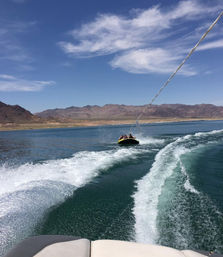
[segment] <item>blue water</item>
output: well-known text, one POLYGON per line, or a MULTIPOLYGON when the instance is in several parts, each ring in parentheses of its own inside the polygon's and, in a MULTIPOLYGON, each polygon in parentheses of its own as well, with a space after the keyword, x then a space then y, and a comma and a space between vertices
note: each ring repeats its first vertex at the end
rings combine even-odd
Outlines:
POLYGON ((223 121, 201 121, 196 122, 162 123, 158 124, 142 125, 140 131, 136 131, 135 126, 111 126, 84 128, 54 129, 10 132, 0 132, 0 257, 16 243, 28 236, 42 234, 63 234, 79 236, 94 240, 103 238, 125 240, 165 245, 181 249, 187 249, 214 250, 223 254, 223 121), (131 132, 137 135, 141 145, 131 147, 121 147, 116 144, 118 135, 131 132))

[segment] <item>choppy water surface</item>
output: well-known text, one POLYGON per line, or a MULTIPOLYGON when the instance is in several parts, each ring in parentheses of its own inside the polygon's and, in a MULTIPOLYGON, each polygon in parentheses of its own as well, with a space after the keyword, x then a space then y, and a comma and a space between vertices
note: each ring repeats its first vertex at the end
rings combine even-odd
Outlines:
POLYGON ((0 257, 14 244, 27 236, 42 234, 63 234, 80 236, 94 240, 103 238, 135 241, 149 243, 156 243, 182 249, 188 248, 193 249, 214 250, 223 253, 223 121, 213 122, 190 122, 143 125, 137 135, 141 145, 132 147, 120 147, 115 143, 120 134, 132 132, 136 133, 134 126, 118 126, 86 128, 60 129, 8 132, 0 132, 0 257))

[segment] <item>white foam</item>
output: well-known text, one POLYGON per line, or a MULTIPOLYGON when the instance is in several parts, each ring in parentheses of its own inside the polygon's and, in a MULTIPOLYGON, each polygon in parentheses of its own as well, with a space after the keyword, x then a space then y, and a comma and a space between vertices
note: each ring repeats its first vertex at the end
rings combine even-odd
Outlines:
POLYGON ((127 160, 137 158, 137 155, 148 151, 137 148, 121 148, 123 149, 94 152, 79 152, 75 154, 70 158, 46 161, 42 163, 29 163, 16 167, 4 165, 0 168, 0 248, 0 255, 3 254, 9 243, 25 237, 29 235, 34 227, 40 220, 46 211, 51 207, 59 203, 72 194, 76 188, 83 186, 90 181, 100 173, 100 171, 105 170, 120 162, 127 161, 127 160))
POLYGON ((4 255, 5 251, 9 248, 15 243, 32 234, 33 225, 34 226, 38 223, 47 210, 51 207, 65 199, 69 195, 71 195, 73 191, 73 187, 66 184, 61 183, 57 183, 49 181, 45 181, 44 185, 36 183, 32 183, 32 189, 28 190, 22 190, 7 194, 0 198, 0 208, 1 212, 0 223, 0 256, 4 255))
POLYGON ((51 160, 41 163, 34 164, 32 163, 27 163, 18 167, 8 167, 7 165, 3 165, 0 169, 0 195, 1 195, 19 190, 26 190, 33 186, 30 182, 43 181, 54 181, 66 183, 70 184, 76 187, 82 186, 88 182, 94 177, 97 176, 100 170, 106 169, 110 167, 116 163, 124 161, 130 158, 136 158, 136 155, 140 153, 145 150, 133 148, 121 148, 123 149, 97 152, 79 152, 70 158, 55 160, 51 160))
MULTIPOLYGON (((135 217, 135 239, 137 242, 150 243, 156 243, 157 239, 159 238, 159 234, 156 223, 158 212, 158 205, 159 197, 162 192, 162 188, 164 185, 167 178, 170 177, 180 161, 180 157, 184 154, 190 152, 195 145, 199 145, 199 137, 207 136, 212 135, 218 134, 223 132, 223 130, 219 131, 216 131, 197 133, 193 135, 188 135, 178 138, 173 142, 167 145, 157 153, 153 164, 148 174, 140 180, 136 182, 136 192, 133 196, 134 200, 134 204, 133 213, 135 217), (195 139, 196 143, 190 145, 195 139)), ((189 177, 185 169, 183 171, 187 177, 187 179, 184 185, 185 189, 193 193, 198 194, 198 191, 190 184, 189 177)))
POLYGON ((223 130, 212 130, 214 131, 205 132, 201 132, 195 133, 195 136, 200 137, 209 135, 220 134, 223 132, 223 130))
POLYGON ((140 143, 140 144, 145 145, 145 144, 152 145, 159 145, 164 144, 165 140, 164 139, 160 139, 146 136, 144 136, 141 134, 136 134, 137 141, 138 139, 140 143))
POLYGON ((188 191, 192 193, 199 194, 199 192, 194 188, 190 182, 189 176, 186 170, 186 169, 183 164, 181 160, 179 161, 182 173, 186 176, 186 180, 184 184, 184 188, 188 191))
POLYGON ((192 193, 199 194, 199 193, 190 183, 190 182, 188 178, 184 184, 184 188, 188 191, 192 193))
MULTIPOLYGON (((172 173, 177 164, 179 158, 179 154, 175 148, 176 142, 169 144, 165 147, 156 155, 155 160, 149 173, 137 182, 137 192, 133 195, 135 204, 133 211, 135 218, 135 238, 137 242, 148 243, 155 243, 159 235, 156 225, 157 211, 158 199, 165 181, 172 173)), ((180 153, 183 154, 183 152, 180 153)))

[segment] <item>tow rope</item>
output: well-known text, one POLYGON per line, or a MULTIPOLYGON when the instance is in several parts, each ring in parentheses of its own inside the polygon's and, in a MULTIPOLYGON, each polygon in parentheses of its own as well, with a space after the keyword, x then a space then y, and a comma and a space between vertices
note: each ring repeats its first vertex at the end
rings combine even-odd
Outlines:
POLYGON ((218 21, 223 15, 223 10, 216 19, 202 36, 200 39, 196 44, 190 51, 183 61, 180 64, 177 68, 171 75, 168 79, 162 86, 152 99, 148 105, 146 105, 142 112, 137 116, 136 121, 136 125, 140 126, 139 125, 139 120, 143 115, 145 112, 147 108, 151 107, 151 106, 156 99, 161 93, 164 89, 169 83, 180 69, 189 58, 199 45, 205 38, 207 35, 212 29, 216 24, 218 21))

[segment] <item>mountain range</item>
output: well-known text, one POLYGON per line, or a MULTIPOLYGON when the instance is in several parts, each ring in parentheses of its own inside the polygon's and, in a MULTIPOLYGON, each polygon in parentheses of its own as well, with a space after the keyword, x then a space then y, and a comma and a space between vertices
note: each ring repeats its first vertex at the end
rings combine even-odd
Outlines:
POLYGON ((32 114, 32 113, 18 105, 9 105, 2 102, 0 102, 0 123, 4 124, 7 123, 25 123, 36 122, 40 122, 41 118, 40 118, 37 116, 32 114))
POLYGON ((46 110, 42 112, 35 114, 39 117, 49 119, 54 119, 60 121, 88 120, 135 120, 137 116, 143 113, 140 119, 144 120, 154 118, 207 118, 223 118, 223 107, 210 104, 187 105, 179 104, 170 104, 154 105, 150 106, 146 105, 142 106, 122 105, 112 104, 108 104, 101 107, 96 105, 92 106, 88 105, 83 107, 70 107, 63 109, 54 109, 46 110))
POLYGON ((132 120, 136 120, 138 115, 143 114, 140 119, 142 120, 155 119, 223 119, 223 107, 210 104, 184 105, 185 104, 169 104, 155 105, 149 106, 147 105, 141 106, 110 104, 102 106, 93 105, 93 106, 88 105, 83 107, 77 107, 73 106, 68 108, 52 109, 47 110, 34 114, 18 105, 10 105, 0 102, 0 124, 12 123, 16 124, 23 123, 35 123, 58 122, 65 123, 74 122, 83 120, 88 121, 100 120, 109 121, 111 120, 116 121, 132 120))

